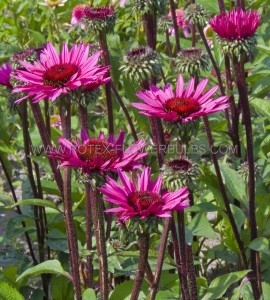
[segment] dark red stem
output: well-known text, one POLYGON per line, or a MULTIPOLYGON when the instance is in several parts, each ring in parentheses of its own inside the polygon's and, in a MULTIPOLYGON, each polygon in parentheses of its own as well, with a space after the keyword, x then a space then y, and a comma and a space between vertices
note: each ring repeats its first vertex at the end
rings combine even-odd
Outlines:
MULTIPOLYGON (((255 172, 254 163, 253 142, 252 123, 251 119, 251 115, 249 103, 247 86, 245 80, 245 76, 244 63, 237 60, 237 58, 234 58, 234 67, 236 84, 238 89, 239 96, 239 100, 241 103, 244 123, 246 135, 246 145, 248 168, 249 169, 248 178, 249 207, 250 226, 251 234, 251 241, 257 238, 258 234, 257 233, 256 210, 255 197, 255 172)), ((257 268, 256 251, 251 249, 250 250, 250 254, 251 268, 257 281, 258 278, 257 273, 257 268)), ((260 299, 260 294, 257 286, 257 289, 253 290, 255 299, 260 299)))
POLYGON ((178 274, 180 282, 182 299, 184 300, 188 300, 188 289, 186 273, 184 272, 185 268, 185 266, 183 266, 183 262, 181 259, 180 255, 179 242, 178 240, 176 228, 174 220, 172 220, 171 228, 173 243, 174 250, 176 263, 177 265, 178 274))
POLYGON ((159 253, 157 261, 156 269, 152 286, 149 296, 149 300, 154 300, 158 291, 159 283, 162 269, 167 242, 168 238, 168 234, 171 226, 171 218, 166 218, 164 223, 164 227, 160 241, 159 253))
POLYGON ((111 84, 112 90, 115 96, 115 97, 123 110, 124 113, 127 119, 129 125, 131 129, 132 134, 135 141, 139 140, 138 139, 137 133, 129 113, 128 110, 122 100, 113 82, 111 82, 111 84))
POLYGON ((150 238, 148 234, 143 233, 139 238, 139 242, 138 240, 139 246, 139 257, 138 270, 137 270, 133 288, 130 300, 137 300, 139 296, 140 291, 143 281, 147 263, 148 257, 149 246, 149 242, 150 238))
POLYGON ((176 50, 178 53, 180 50, 180 43, 178 27, 177 23, 176 12, 175 4, 174 0, 171 0, 169 1, 171 13, 172 15, 173 25, 175 33, 176 50))
MULTIPOLYGON (((203 29, 201 26, 197 25, 197 28, 199 32, 201 38, 203 42, 210 59, 216 74, 217 79, 221 94, 224 96, 226 95, 221 76, 220 70, 214 58, 203 31, 203 29)), ((230 118, 228 110, 229 109, 225 109, 224 114, 225 112, 225 116, 227 123, 228 132, 231 133, 231 127, 230 118)))
POLYGON ((108 267, 107 255, 106 248, 106 243, 104 223, 103 202, 97 189, 91 186, 90 193, 91 207, 92 217, 94 225, 94 230, 96 239, 96 243, 99 265, 99 280, 100 288, 101 300, 107 300, 109 295, 108 267))
MULTIPOLYGON (((8 183, 13 199, 14 203, 18 203, 18 202, 14 187, 12 183, 12 181, 9 174, 8 169, 5 164, 3 157, 2 159, 1 151, 0 154, 0 162, 4 173, 8 183)), ((37 265, 38 263, 33 249, 31 240, 27 231, 24 232, 26 240, 29 250, 32 260, 34 265, 37 265)), ((22 212, 19 206, 16 206, 16 212, 21 215, 22 215, 22 212)), ((27 228, 26 224, 23 220, 21 223, 23 228, 27 228)))
POLYGON ((189 244, 187 244, 186 247, 187 264, 188 276, 188 284, 190 292, 190 299, 195 300, 199 299, 198 298, 197 288, 196 275, 193 258, 192 250, 192 246, 189 244))
MULTIPOLYGON (((63 193, 64 215, 65 224, 67 233, 69 249, 69 253, 71 262, 71 267, 73 282, 75 290, 76 298, 78 300, 82 300, 82 294, 80 282, 79 263, 79 255, 78 250, 77 235, 73 217, 72 205, 71 186, 71 173, 72 169, 69 167, 64 168, 63 193)), ((71 138, 71 106, 70 102, 66 99, 61 99, 60 106, 60 114, 62 129, 62 133, 64 138, 69 139, 71 138)))
POLYGON ((214 145, 214 141, 211 130, 207 115, 203 117, 205 129, 207 136, 210 149, 211 155, 215 170, 220 190, 221 193, 224 201, 224 203, 229 220, 236 240, 240 251, 244 267, 246 270, 248 267, 248 265, 246 256, 244 246, 237 228, 234 217, 232 213, 229 200, 226 192, 218 162, 214 145))
MULTIPOLYGON (((108 123, 109 133, 112 134, 114 133, 114 129, 113 112, 112 99, 111 86, 111 82, 109 81, 105 86, 106 99, 107 103, 108 123)), ((106 34, 107 33, 103 32, 101 34, 100 32, 99 41, 100 47, 103 51, 103 62, 105 66, 110 65, 110 60, 108 47, 107 43, 106 34)))

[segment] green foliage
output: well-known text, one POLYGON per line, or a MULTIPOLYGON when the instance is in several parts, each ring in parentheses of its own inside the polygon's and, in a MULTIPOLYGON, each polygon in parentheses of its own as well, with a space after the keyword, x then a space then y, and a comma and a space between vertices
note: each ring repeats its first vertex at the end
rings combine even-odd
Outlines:
POLYGON ((14 288, 7 283, 5 282, 0 281, 0 299, 3 300, 24 300, 24 297, 14 288))
POLYGON ((58 260, 48 260, 33 267, 29 268, 25 271, 18 277, 16 281, 22 280, 24 278, 30 276, 35 276, 40 274, 47 273, 53 274, 62 275, 70 279, 70 274, 65 271, 58 260))
POLYGON ((219 276, 212 281, 208 288, 208 290, 206 294, 202 299, 203 300, 211 300, 218 299, 223 296, 223 295, 230 286, 232 284, 240 280, 250 272, 249 270, 245 270, 245 271, 232 272, 228 274, 219 276))

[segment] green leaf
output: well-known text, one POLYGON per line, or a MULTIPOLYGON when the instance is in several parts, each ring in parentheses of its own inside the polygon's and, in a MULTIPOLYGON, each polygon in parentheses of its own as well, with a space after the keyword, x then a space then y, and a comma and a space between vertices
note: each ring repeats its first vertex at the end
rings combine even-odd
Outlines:
MULTIPOLYGON (((110 300, 129 300, 132 290, 134 284, 134 280, 128 280, 130 281, 126 281, 116 286, 114 290, 111 293, 109 297, 110 300)), ((144 280, 139 298, 140 300, 145 299, 146 299, 146 295, 148 295, 148 286, 144 280)))
POLYGON ((49 260, 35 266, 28 269, 19 276, 16 281, 18 282, 20 280, 28 276, 34 276, 46 273, 51 273, 53 274, 62 275, 70 279, 70 277, 69 273, 65 271, 58 260, 49 260))
POLYGON ((269 244, 269 240, 268 242, 267 238, 262 237, 258 237, 249 244, 249 248, 262 253, 270 255, 269 244))
POLYGON ((253 98, 251 102, 250 101, 251 106, 253 106, 256 110, 256 111, 261 113, 261 115, 266 116, 269 118, 270 118, 270 102, 266 99, 257 98, 253 98))
POLYGON ((24 300, 24 297, 13 287, 8 284, 8 283, 0 281, 0 299, 3 300, 24 300))
POLYGON ((225 183, 231 194, 234 198, 240 201, 246 201, 247 197, 246 192, 246 187, 244 182, 240 175, 234 170, 230 168, 226 165, 224 164, 220 164, 220 168, 223 176, 225 180, 225 183))
POLYGON ((9 207, 12 208, 13 208, 17 206, 26 205, 36 205, 40 206, 49 207, 56 210, 60 211, 56 205, 51 201, 50 200, 38 199, 32 198, 34 199, 28 199, 20 201, 16 203, 9 207))
MULTIPOLYGON (((74 290, 72 282, 71 282, 66 278, 62 276, 53 276, 51 283, 51 289, 52 299, 55 300, 74 300, 74 290)), ((91 299, 93 298, 88 298, 91 299)))
POLYGON ((218 211, 220 209, 219 207, 215 205, 210 202, 205 202, 207 203, 202 203, 194 205, 191 207, 185 210, 185 211, 190 212, 211 212, 218 211))
POLYGON ((209 300, 220 299, 222 296, 230 286, 232 284, 240 280, 250 272, 249 270, 246 270, 242 271, 234 272, 219 276, 212 281, 205 296, 204 296, 202 300, 209 300))
POLYGON ((192 232, 193 235, 198 236, 209 238, 213 238, 212 239, 216 238, 215 232, 214 231, 210 225, 210 224, 207 218, 204 214, 200 213, 198 213, 192 220, 188 225, 188 227, 192 232))
POLYGON ((91 300, 89 299, 93 300, 96 300, 96 295, 94 290, 90 288, 86 289, 83 293, 82 298, 83 296, 83 300, 91 300))

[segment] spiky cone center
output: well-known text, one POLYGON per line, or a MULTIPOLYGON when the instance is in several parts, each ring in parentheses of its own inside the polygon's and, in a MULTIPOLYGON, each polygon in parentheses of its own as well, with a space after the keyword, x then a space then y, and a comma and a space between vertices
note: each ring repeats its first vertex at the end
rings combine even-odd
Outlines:
POLYGON ((158 24, 158 29, 163 32, 167 32, 166 31, 171 29, 173 26, 173 21, 171 17, 169 16, 162 16, 159 21, 158 24))
POLYGON ((112 6, 107 7, 97 8, 90 7, 86 10, 85 15, 86 13, 86 18, 93 20, 97 19, 102 20, 106 20, 107 17, 111 17, 114 13, 114 10, 112 6))
POLYGON ((129 195, 128 199, 128 203, 137 211, 139 212, 139 211, 147 209, 154 203, 159 204, 157 205, 162 205, 163 201, 161 197, 157 194, 151 192, 145 191, 143 192, 135 192, 129 195))
POLYGON ((139 82, 149 79, 152 75, 158 77, 161 69, 158 57, 157 52, 153 50, 149 47, 137 47, 128 51, 123 58, 122 65, 120 69, 123 73, 125 77, 129 78, 131 80, 135 80, 139 82))
POLYGON ((74 75, 79 71, 79 67, 78 66, 74 64, 65 63, 63 64, 57 64, 52 66, 44 72, 43 77, 43 81, 45 85, 47 85, 57 87, 63 87, 71 78, 74 75))
POLYGON ((198 4, 190 4, 185 10, 185 19, 195 25, 204 27, 206 25, 209 15, 208 17, 208 13, 204 8, 204 7, 198 4))
POLYGON ((200 108, 200 107, 199 103, 195 100, 191 98, 180 97, 176 97, 167 100, 164 105, 166 111, 172 112, 176 112, 178 116, 182 118, 187 117, 193 113, 197 112, 200 108))
POLYGON ((248 38, 238 40, 230 41, 229 41, 225 39, 220 39, 219 37, 219 42, 222 49, 223 53, 229 53, 233 56, 240 60, 242 55, 244 55, 246 59, 250 61, 254 58, 256 50, 256 46, 257 42, 255 38, 256 37, 250 37, 248 38))
POLYGON ((88 140, 84 145, 81 145, 77 147, 76 152, 78 156, 81 160, 85 162, 92 161, 95 159, 102 160, 100 161, 105 162, 109 160, 113 160, 117 158, 117 154, 116 149, 107 142, 103 140, 93 138, 93 139, 88 140))
POLYGON ((93 31, 98 34, 102 32, 108 33, 109 32, 113 31, 114 26, 115 22, 115 16, 114 9, 111 5, 107 7, 99 8, 94 8, 90 7, 86 10, 84 19, 86 24, 86 28, 90 31, 93 31))
POLYGON ((194 48, 187 48, 189 49, 184 49, 179 51, 175 60, 180 73, 187 73, 191 75, 195 75, 199 73, 201 71, 206 71, 208 68, 209 64, 208 57, 207 55, 203 53, 202 49, 194 48))
POLYGON ((175 172, 183 171, 187 171, 192 168, 192 163, 189 161, 185 159, 175 159, 168 162, 167 161, 167 166, 172 170, 175 172))

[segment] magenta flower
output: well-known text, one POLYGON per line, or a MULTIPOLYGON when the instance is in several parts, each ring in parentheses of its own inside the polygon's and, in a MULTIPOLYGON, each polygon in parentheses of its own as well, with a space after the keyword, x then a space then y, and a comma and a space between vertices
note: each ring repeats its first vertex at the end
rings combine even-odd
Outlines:
MULTIPOLYGON (((14 77, 25 84, 19 85, 13 90, 14 93, 19 92, 27 93, 29 96, 33 96, 33 102, 37 102, 44 99, 48 99, 54 102, 60 95, 70 93, 71 90, 77 89, 99 81, 101 84, 106 82, 111 78, 104 75, 109 73, 109 66, 105 66, 97 65, 98 60, 102 52, 101 50, 89 57, 89 45, 82 43, 79 45, 74 44, 69 52, 69 50, 66 43, 64 43, 60 56, 51 43, 48 43, 44 49, 40 52, 40 60, 35 62, 32 64, 21 60, 20 63, 26 70, 16 70, 14 77)), ((28 96, 17 100, 18 103, 28 96)))
POLYGON ((107 7, 98 8, 90 7, 86 10, 85 17, 90 20, 94 20, 98 19, 101 20, 105 20, 108 16, 112 16, 114 14, 114 10, 113 6, 105 6, 107 7))
POLYGON ((145 141, 139 140, 123 151, 124 131, 121 130, 117 140, 115 142, 114 134, 109 136, 108 140, 106 140, 103 132, 100 132, 99 138, 89 138, 87 131, 83 130, 81 132, 81 143, 76 137, 74 143, 64 138, 59 138, 59 148, 52 149, 48 154, 48 156, 59 161, 61 167, 69 166, 75 168, 81 168, 84 173, 90 174, 94 171, 102 173, 105 172, 115 172, 119 169, 129 170, 141 166, 140 160, 148 154, 142 150, 146 145, 145 141))
MULTIPOLYGON (((191 23, 187 20, 185 20, 185 13, 183 9, 176 9, 175 11, 176 15, 176 19, 178 28, 183 30, 183 33, 186 38, 190 36, 191 32, 191 23)), ((172 35, 176 35, 175 34, 173 26, 170 30, 170 32, 172 35)), ((171 11, 168 15, 168 17, 172 18, 172 14, 171 11)))
POLYGON ((260 23, 260 16, 258 12, 254 10, 246 11, 240 8, 234 8, 233 10, 227 13, 223 13, 214 17, 210 20, 210 24, 213 29, 221 39, 224 39, 230 41, 245 39, 251 37, 253 37, 260 23))
POLYGON ((76 6, 75 6, 72 12, 72 15, 71 24, 76 27, 79 23, 81 24, 81 28, 84 29, 85 27, 85 23, 84 25, 83 18, 85 17, 87 9, 89 8, 89 6, 85 4, 80 4, 76 6))
POLYGON ((218 89, 218 85, 210 89, 210 90, 203 94, 203 92, 207 85, 209 79, 203 79, 195 89, 195 79, 192 77, 188 85, 184 90, 184 81, 182 76, 180 73, 177 82, 176 92, 174 93, 170 84, 167 84, 163 90, 151 84, 150 90, 141 91, 136 94, 138 98, 142 99, 145 103, 132 103, 133 106, 141 110, 140 113, 150 117, 159 117, 166 121, 178 121, 185 123, 204 115, 215 113, 228 107, 229 105, 227 96, 223 96, 216 99, 212 98, 212 97, 218 89))
POLYGON ((12 88, 12 86, 10 82, 10 76, 12 72, 12 69, 10 65, 8 64, 10 63, 5 63, 4 65, 0 66, 0 85, 5 86, 9 88, 12 88))
POLYGON ((108 209, 104 212, 111 213, 116 213, 119 220, 124 222, 131 218, 138 216, 142 219, 155 215, 159 217, 171 217, 170 211, 177 210, 182 210, 190 206, 188 198, 189 196, 188 187, 184 187, 174 192, 161 192, 162 180, 161 174, 155 181, 151 181, 151 168, 144 168, 141 174, 137 173, 137 178, 136 183, 133 178, 129 178, 126 173, 120 170, 117 172, 122 183, 122 185, 118 183, 107 175, 107 183, 99 189, 106 196, 104 200, 113 204, 119 205, 115 208, 108 209))

